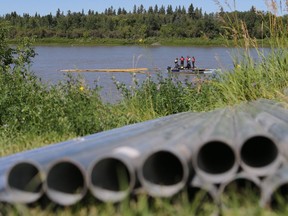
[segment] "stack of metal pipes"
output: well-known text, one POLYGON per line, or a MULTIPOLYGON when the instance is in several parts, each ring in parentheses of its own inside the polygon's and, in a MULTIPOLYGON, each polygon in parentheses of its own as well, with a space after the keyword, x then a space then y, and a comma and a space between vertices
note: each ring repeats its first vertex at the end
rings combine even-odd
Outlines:
POLYGON ((208 112, 190 112, 180 113, 95 134, 18 153, 0 158, 0 202, 7 203, 35 203, 45 195, 51 202, 64 206, 70 206, 80 201, 90 192, 98 201, 117 203, 141 191, 151 197, 171 197, 186 190, 192 200, 197 193, 203 192, 218 206, 225 207, 226 203, 223 197, 228 194, 229 188, 236 187, 239 194, 247 187, 254 194, 259 197, 259 205, 263 207, 277 205, 277 195, 288 198, 288 167, 287 163, 288 153, 288 111, 281 104, 271 100, 259 99, 259 100, 208 112))

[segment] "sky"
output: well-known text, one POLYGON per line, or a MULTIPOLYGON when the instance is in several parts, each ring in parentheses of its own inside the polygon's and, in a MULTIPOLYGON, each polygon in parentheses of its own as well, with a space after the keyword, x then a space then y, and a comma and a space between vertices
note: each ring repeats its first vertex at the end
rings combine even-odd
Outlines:
MULTIPOLYGON (((173 10, 178 6, 185 6, 186 10, 192 2, 194 7, 202 8, 202 11, 209 13, 213 12, 217 12, 221 9, 216 3, 216 1, 220 2, 225 11, 230 11, 236 9, 239 11, 248 11, 253 6, 255 6, 257 10, 267 11, 268 9, 266 4, 267 0, 176 0, 108 0, 0 0, 0 16, 16 11, 18 15, 23 15, 23 13, 27 13, 34 16, 36 12, 41 15, 46 15, 50 13, 54 16, 59 8, 65 15, 69 9, 72 12, 81 12, 83 9, 85 13, 90 9, 96 12, 104 12, 106 8, 112 7, 117 11, 118 8, 123 8, 127 11, 133 11, 133 6, 136 5, 137 7, 142 4, 146 10, 150 6, 154 7, 157 3, 158 6, 164 5, 166 9, 168 5, 172 5, 173 10), (230 5, 229 7, 227 3, 230 5)), ((281 0, 275 0, 279 2, 281 0)))

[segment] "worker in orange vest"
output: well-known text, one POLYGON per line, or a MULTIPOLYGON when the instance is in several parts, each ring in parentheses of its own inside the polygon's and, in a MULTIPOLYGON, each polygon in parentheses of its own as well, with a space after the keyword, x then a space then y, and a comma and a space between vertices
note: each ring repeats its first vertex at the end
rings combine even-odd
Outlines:
POLYGON ((195 68, 195 64, 196 60, 194 56, 192 58, 192 68, 195 68))
POLYGON ((181 56, 180 61, 181 68, 184 68, 184 60, 185 60, 183 56, 181 56))

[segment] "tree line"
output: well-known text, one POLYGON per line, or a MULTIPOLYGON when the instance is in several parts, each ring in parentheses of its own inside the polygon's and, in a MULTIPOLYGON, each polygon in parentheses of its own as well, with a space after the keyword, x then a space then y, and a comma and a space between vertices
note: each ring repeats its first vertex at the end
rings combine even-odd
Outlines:
MULTIPOLYGON (((106 38, 129 39, 144 39, 152 37, 173 38, 196 38, 203 37, 211 39, 219 37, 220 35, 233 36, 234 32, 222 26, 236 25, 240 22, 245 24, 245 28, 251 37, 261 39, 270 37, 268 27, 272 15, 270 12, 258 11, 253 6, 249 11, 239 12, 241 11, 226 12, 222 9, 218 12, 208 14, 201 9, 190 4, 187 9, 183 6, 179 6, 173 9, 171 5, 166 6, 151 6, 147 9, 142 5, 138 6, 134 5, 133 11, 127 11, 123 8, 114 9, 112 6, 101 13, 90 10, 86 13, 82 10, 81 12, 74 12, 68 11, 65 13, 58 8, 55 15, 50 14, 42 16, 38 14, 32 15, 27 14, 19 15, 15 11, 0 17, 0 22, 10 26, 11 29, 9 37, 12 39, 27 36, 29 37, 34 36, 38 38, 50 38, 54 37, 67 38, 106 38)), ((283 22, 287 24, 287 15, 282 17, 283 22)))

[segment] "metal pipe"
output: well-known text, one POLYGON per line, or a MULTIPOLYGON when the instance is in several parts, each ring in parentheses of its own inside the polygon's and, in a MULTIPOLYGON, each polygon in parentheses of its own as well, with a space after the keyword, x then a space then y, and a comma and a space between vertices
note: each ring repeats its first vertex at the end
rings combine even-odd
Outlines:
POLYGON ((64 206, 68 206, 74 204, 82 199, 86 195, 87 189, 87 184, 85 176, 85 170, 83 170, 82 166, 73 161, 68 158, 63 158, 53 162, 47 169, 47 177, 45 183, 44 181, 44 186, 46 194, 52 201, 56 203, 64 206))
POLYGON ((203 179, 196 175, 192 180, 188 186, 188 196, 190 201, 194 201, 197 200, 197 196, 201 196, 203 200, 204 199, 209 202, 211 202, 217 205, 219 204, 219 201, 218 190, 215 184, 209 183, 211 182, 206 182, 205 179, 203 179))
POLYGON ((265 131, 252 117, 249 113, 249 108, 245 105, 238 106, 234 115, 235 120, 236 130, 238 131, 236 139, 237 141, 237 148, 240 159, 240 164, 242 169, 248 173, 252 175, 261 176, 266 176, 275 172, 279 167, 282 163, 282 158, 279 152, 279 147, 276 139, 270 134, 265 131))
POLYGON ((260 204, 261 207, 269 207, 273 209, 277 209, 281 207, 285 206, 288 200, 287 191, 288 193, 288 167, 286 166, 280 169, 274 174, 266 177, 262 182, 262 190, 260 204))
POLYGON ((220 214, 219 210, 219 200, 217 192, 217 188, 216 185, 210 183, 205 181, 205 180, 196 175, 188 185, 187 190, 188 199, 192 204, 194 209, 193 214, 196 215, 201 214, 201 213, 205 207, 205 204, 214 204, 214 208, 210 209, 212 210, 208 212, 205 211, 205 215, 207 213, 210 215, 218 215, 220 214))
MULTIPOLYGON (((274 100, 262 98, 260 98, 254 101, 251 102, 254 103, 258 103, 263 105, 266 104, 264 105, 269 105, 275 107, 281 108, 281 109, 285 108, 285 103, 284 103, 274 100)), ((287 114, 287 111, 286 112, 287 114)))
POLYGON ((211 124, 204 127, 198 131, 200 137, 200 141, 194 146, 192 154, 193 165, 196 173, 202 178, 206 181, 212 183, 220 183, 228 179, 236 173, 239 167, 238 158, 235 147, 234 143, 235 137, 235 133, 233 125, 233 119, 231 111, 227 109, 223 109, 221 114, 215 115, 213 121, 209 122, 211 124))
POLYGON ((40 166, 32 161, 27 161, 20 164, 13 164, 10 169, 4 170, 0 177, 0 185, 7 185, 6 187, 1 189, 0 194, 0 201, 3 201, 13 203, 32 203, 38 200, 42 196, 44 192, 42 187, 43 177, 41 171, 40 166))
POLYGON ((257 114, 260 112, 265 112, 269 113, 275 117, 276 118, 280 119, 285 122, 288 123, 288 110, 284 108, 284 106, 280 103, 275 101, 264 99, 259 99, 256 101, 251 102, 247 105, 252 108, 252 107, 257 110, 256 113, 257 114))
POLYGON ((152 151, 146 159, 145 157, 142 167, 139 168, 139 179, 143 188, 147 191, 148 194, 154 197, 168 197, 172 196, 177 193, 182 189, 183 189, 187 182, 191 173, 191 169, 189 166, 188 160, 190 157, 189 149, 184 150, 181 155, 180 152, 176 150, 168 148, 164 150, 160 150, 152 151))
POLYGON ((272 134, 277 140, 279 145, 280 150, 280 154, 287 160, 288 156, 288 149, 287 145, 288 141, 288 124, 280 119, 274 116, 269 113, 263 112, 262 112, 258 114, 255 119, 267 132, 272 134))
POLYGON ((277 140, 279 148, 280 148, 280 154, 284 156, 285 160, 286 159, 288 158, 288 149, 286 144, 288 141, 287 130, 288 132, 288 111, 281 104, 277 102, 264 99, 259 100, 255 101, 249 103, 251 112, 252 112, 255 117, 255 121, 261 125, 266 132, 271 134, 277 140))
POLYGON ((104 155, 92 164, 90 169, 88 172, 88 177, 90 181, 90 190, 93 195, 99 200, 106 202, 118 202, 124 200, 132 191, 135 187, 136 181, 136 177, 134 167, 126 159, 122 157, 118 157, 117 155, 108 155, 106 156, 104 155))
POLYGON ((261 182, 259 178, 255 176, 245 172, 240 172, 230 179, 221 183, 218 190, 218 195, 221 207, 222 208, 226 208, 231 204, 231 200, 233 200, 238 199, 237 204, 238 204, 242 205, 245 201, 247 197, 253 198, 254 200, 255 198, 258 203, 261 196, 261 182))

